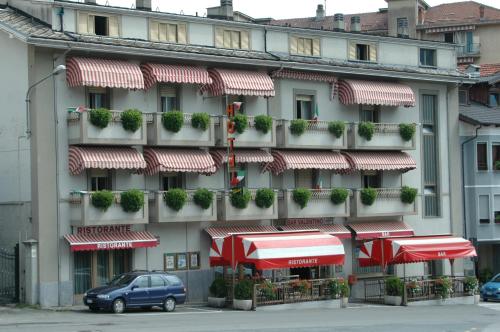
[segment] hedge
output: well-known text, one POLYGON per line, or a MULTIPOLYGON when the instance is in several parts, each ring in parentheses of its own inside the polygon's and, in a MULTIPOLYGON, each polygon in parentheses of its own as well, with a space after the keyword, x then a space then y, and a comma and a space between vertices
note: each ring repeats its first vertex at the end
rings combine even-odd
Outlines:
POLYGON ((91 194, 91 202, 94 207, 103 211, 106 211, 112 204, 114 199, 114 195, 111 191, 103 190, 102 191, 98 191, 91 194))
POLYGON ((97 108, 99 109, 94 109, 90 110, 89 115, 90 113, 90 120, 91 124, 97 127, 102 129, 107 127, 112 118, 112 112, 105 108, 97 108))
POLYGON ((306 120, 300 119, 290 120, 290 130, 293 136, 294 135, 299 136, 303 134, 305 131, 307 127, 308 123, 306 120))
POLYGON ((231 191, 230 196, 230 201, 232 205, 236 208, 243 209, 247 208, 249 203, 251 199, 251 194, 249 190, 245 188, 237 190, 235 190, 231 191))
POLYGON ((207 209, 212 205, 213 199, 213 192, 208 190, 209 189, 201 188, 194 193, 193 198, 194 202, 203 209, 207 209))
POLYGON ((193 128, 199 129, 203 131, 207 131, 210 121, 210 117, 208 113, 202 112, 200 113, 193 113, 191 117, 191 124, 193 128))
POLYGON ((259 115, 254 118, 254 124, 256 129, 260 131, 264 134, 267 134, 272 128, 273 120, 271 116, 263 115, 259 115))
POLYGON ((134 213, 139 211, 143 208, 144 204, 144 193, 141 191, 136 189, 132 189, 121 193, 121 203, 122 209, 126 212, 130 212, 134 213))
POLYGON ((370 206, 373 204, 377 197, 377 192, 375 189, 371 188, 365 188, 361 190, 360 198, 362 203, 365 205, 369 205, 370 206))
POLYGON ((368 141, 370 141, 372 138, 374 134, 375 129, 375 125, 371 122, 360 122, 358 126, 358 134, 359 136, 364 138, 368 141))
POLYGON ((293 200, 299 205, 301 209, 305 208, 312 195, 310 190, 305 188, 297 188, 293 190, 292 195, 293 200))
POLYGON ((174 133, 176 133, 180 131, 184 123, 184 116, 182 112, 178 111, 169 111, 171 112, 167 112, 163 113, 162 118, 162 123, 165 129, 174 133))
POLYGON ((329 122, 328 127, 329 132, 337 138, 339 138, 344 134, 345 128, 345 123, 341 121, 331 121, 333 122, 329 122))
POLYGON ((262 188, 257 190, 255 198, 255 202, 258 207, 263 208, 268 208, 272 206, 274 202, 275 197, 275 193, 272 189, 266 188, 262 188))
POLYGON ((164 193, 164 200, 167 206, 176 211, 180 211, 183 207, 185 204, 187 200, 187 194, 185 190, 177 188, 173 189, 171 189, 164 193))
POLYGON ((121 118, 122 126, 125 130, 133 132, 136 132, 142 125, 142 114, 139 110, 135 109, 130 109, 121 113, 121 118))

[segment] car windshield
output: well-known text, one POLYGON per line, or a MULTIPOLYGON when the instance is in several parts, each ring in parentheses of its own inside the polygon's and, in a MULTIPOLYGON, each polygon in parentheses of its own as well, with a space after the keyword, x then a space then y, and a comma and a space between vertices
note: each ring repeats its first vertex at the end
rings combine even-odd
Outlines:
POLYGON ((494 282, 500 283, 500 275, 498 275, 494 277, 491 281, 494 282))
POLYGON ((124 286, 130 284, 136 277, 136 276, 128 274, 123 274, 115 277, 109 284, 111 286, 124 286))

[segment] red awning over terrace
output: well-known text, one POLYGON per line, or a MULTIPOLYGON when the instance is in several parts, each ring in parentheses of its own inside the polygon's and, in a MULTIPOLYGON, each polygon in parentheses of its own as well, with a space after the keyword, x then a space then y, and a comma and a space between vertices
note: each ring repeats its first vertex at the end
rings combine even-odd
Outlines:
POLYGON ((69 168, 71 175, 78 175, 86 169, 126 169, 137 170, 146 168, 146 162, 141 154, 133 148, 127 147, 85 147, 69 146, 69 168))
POLYGON ((193 84, 210 84, 213 82, 209 75, 208 70, 202 67, 182 65, 159 64, 155 63, 148 63, 141 65, 142 74, 144 74, 145 88, 148 89, 157 83, 170 83, 193 84))
POLYGON ((385 106, 398 106, 413 107, 416 103, 415 95, 413 91, 409 86, 397 83, 393 83, 376 81, 348 80, 339 80, 339 98, 342 103, 347 105, 354 104, 380 105, 385 106))
POLYGON ((121 250, 137 248, 155 247, 158 245, 158 241, 154 235, 146 231, 140 232, 135 232, 131 231, 129 232, 103 233, 91 234, 73 234, 65 235, 65 239, 69 242, 71 251, 84 251, 107 250, 121 250))
POLYGON ((208 71, 214 83, 204 86, 203 90, 209 91, 213 96, 230 95, 258 96, 271 97, 275 95, 274 84, 272 80, 268 74, 264 72, 248 71, 225 69, 212 69, 208 71))

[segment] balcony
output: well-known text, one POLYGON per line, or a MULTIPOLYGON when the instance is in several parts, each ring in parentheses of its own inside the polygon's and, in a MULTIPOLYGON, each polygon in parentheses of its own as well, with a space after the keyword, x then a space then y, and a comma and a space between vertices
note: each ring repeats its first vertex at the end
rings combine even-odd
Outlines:
POLYGON ((100 128, 93 125, 90 121, 90 112, 72 112, 68 113, 67 121, 68 131, 68 144, 106 145, 146 145, 147 141, 146 126, 146 117, 144 113, 142 125, 137 131, 133 132, 124 129, 121 120, 121 111, 111 111, 112 116, 111 120, 105 128, 100 128))
POLYGON ((150 204, 151 208, 150 213, 150 219, 152 223, 186 222, 205 221, 213 221, 217 220, 217 196, 214 192, 212 204, 208 209, 204 209, 194 203, 193 196, 196 190, 187 190, 188 198, 185 204, 179 212, 166 205, 163 196, 165 192, 163 191, 152 193, 152 200, 150 200, 150 204))
POLYGON ((278 126, 277 138, 278 146, 284 148, 309 149, 330 149, 335 150, 347 148, 347 136, 345 133, 339 138, 330 133, 328 129, 329 122, 325 121, 309 121, 304 133, 300 135, 295 135, 291 133, 290 126, 290 120, 281 120, 278 126))
POLYGON ((278 191, 275 191, 275 195, 274 204, 267 209, 258 207, 255 203, 255 196, 257 189, 249 189, 252 197, 247 207, 248 208, 240 209, 233 206, 230 201, 229 192, 220 192, 220 203, 218 206, 218 220, 227 221, 254 220, 263 220, 278 219, 278 191))
POLYGON ((144 192, 144 206, 137 212, 133 213, 129 212, 125 212, 120 204, 120 197, 121 192, 113 192, 114 196, 114 200, 110 207, 105 211, 104 211, 93 206, 91 200, 91 192, 74 192, 70 194, 70 217, 72 226, 96 226, 105 225, 128 224, 144 224, 148 223, 148 194, 144 192))
POLYGON ((381 189, 376 189, 377 195, 375 200, 372 205, 366 205, 361 202, 361 189, 354 190, 353 201, 351 205, 351 217, 354 218, 381 217, 402 216, 407 215, 417 215, 417 199, 411 204, 401 202, 401 188, 379 188, 381 189))
MULTIPOLYGON (((254 122, 254 117, 248 116, 248 125, 245 131, 241 134, 237 133, 234 134, 235 140, 235 146, 240 147, 258 147, 262 148, 267 147, 276 147, 276 120, 273 119, 271 129, 266 133, 256 129, 254 122)), ((227 146, 227 117, 220 117, 218 126, 217 127, 217 145, 222 146, 227 146)))
POLYGON ((147 139, 148 145, 155 146, 186 146, 207 147, 211 147, 215 146, 214 118, 210 117, 210 122, 206 130, 195 128, 191 125, 191 118, 192 114, 184 113, 184 123, 181 129, 176 133, 168 130, 163 126, 162 119, 163 113, 153 113, 148 115, 148 137, 147 139))
POLYGON ((479 56, 480 54, 480 43, 473 43, 471 44, 465 45, 461 45, 457 46, 457 57, 472 57, 479 56))
POLYGON ((414 134, 412 139, 408 141, 403 140, 399 131, 399 124, 374 123, 375 127, 374 133, 372 139, 368 140, 358 134, 359 124, 354 122, 349 130, 349 149, 376 150, 414 150, 416 147, 416 139, 414 134))
POLYGON ((350 207, 350 200, 349 196, 344 203, 338 204, 333 204, 330 198, 331 193, 331 189, 311 190, 312 194, 305 208, 301 209, 299 205, 293 200, 293 190, 287 189, 289 190, 284 190, 280 196, 279 213, 279 218, 320 218, 343 217, 348 217, 350 214, 349 205, 350 207))

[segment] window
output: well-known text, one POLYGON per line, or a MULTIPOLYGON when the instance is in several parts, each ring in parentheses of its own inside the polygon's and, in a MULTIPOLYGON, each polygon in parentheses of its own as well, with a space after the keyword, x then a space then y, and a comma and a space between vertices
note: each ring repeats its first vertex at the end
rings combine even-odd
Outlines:
POLYGON ((360 120, 363 121, 367 121, 375 123, 379 123, 380 121, 380 106, 368 105, 362 105, 361 108, 360 120))
POLYGON ((109 109, 111 108, 110 103, 110 90, 105 88, 103 88, 89 87, 87 91, 87 99, 88 107, 91 109, 101 108, 105 108, 109 109))
POLYGON ((301 169, 299 170, 295 170, 295 187, 297 188, 320 189, 322 186, 322 181, 319 169, 301 169))
POLYGON ((313 38, 301 37, 291 36, 290 39, 290 52, 292 55, 315 56, 321 56, 320 45, 320 38, 313 38))
POLYGON ((490 92, 489 95, 489 106, 492 107, 496 107, 500 106, 499 99, 499 93, 497 92, 490 92))
POLYGON ((420 51, 420 65, 423 66, 436 67, 436 50, 434 49, 427 49, 421 48, 420 51))
POLYGON ((487 153, 487 144, 485 143, 479 143, 476 146, 477 171, 484 171, 488 170, 487 153))
POLYGON ((166 278, 169 285, 174 286, 180 286, 182 285, 182 281, 176 276, 172 275, 167 275, 166 278))
POLYGON ((439 180, 438 161, 437 126, 437 95, 422 95, 422 100, 421 105, 422 109, 421 113, 422 133, 423 167, 424 189, 423 202, 424 200, 424 217, 438 217, 440 213, 439 180))
POLYGON ((96 15, 91 13, 79 12, 78 15, 78 26, 77 31, 81 34, 89 34, 94 35, 115 37, 119 37, 119 20, 117 16, 109 15, 96 15))
POLYGON ((90 172, 90 191, 112 190, 111 171, 105 170, 92 169, 88 172, 90 172))
POLYGON ((360 61, 364 61, 377 62, 377 44, 366 43, 350 42, 349 51, 349 60, 360 61))
POLYGON ((187 25, 182 23, 170 23, 165 22, 151 21, 150 24, 150 40, 155 41, 174 43, 185 44, 187 43, 187 25))
POLYGON ((449 33, 444 33, 444 41, 447 43, 454 43, 454 33, 452 32, 447 32, 449 33))
POLYGON ((160 100, 160 108, 161 112, 168 112, 180 109, 180 100, 178 90, 176 87, 170 86, 160 86, 160 92, 159 90, 160 100))
POLYGON ((215 30, 215 46, 219 48, 240 49, 250 49, 249 40, 249 32, 245 30, 235 30, 218 27, 215 30))
POLYGON ((479 195, 478 198, 478 209, 479 223, 482 224, 486 224, 490 223, 490 218, 489 199, 489 195, 479 195))
POLYGON ((462 105, 468 105, 469 103, 469 90, 467 89, 460 89, 459 92, 459 104, 462 105))
POLYGON ((495 224, 499 224, 500 222, 500 195, 494 195, 494 220, 495 224))
POLYGON ((160 287, 162 287, 166 286, 166 283, 164 279, 159 275, 153 275, 149 278, 151 278, 151 288, 160 287))
POLYGON ((295 96, 296 110, 296 119, 300 119, 309 120, 313 119, 313 114, 314 96, 312 95, 305 95, 299 94, 295 96))
POLYGON ((382 173, 377 171, 366 171, 362 173, 362 180, 363 188, 381 188, 382 184, 382 173))
POLYGON ((162 190, 167 191, 171 189, 179 188, 183 188, 183 181, 182 173, 164 173, 162 176, 161 180, 162 190))
POLYGON ((398 18, 397 21, 397 36, 403 38, 407 38, 409 37, 408 18, 406 17, 402 18, 398 18))
MULTIPOLYGON (((498 143, 494 143, 492 146, 492 160, 493 164, 492 166, 493 170, 500 170, 500 144, 498 143), (498 168, 497 166, 498 163, 498 168)), ((486 159, 485 162, 487 162, 486 159)))
POLYGON ((147 276, 140 276, 135 280, 134 285, 135 286, 138 288, 148 288, 149 286, 149 277, 147 276))

